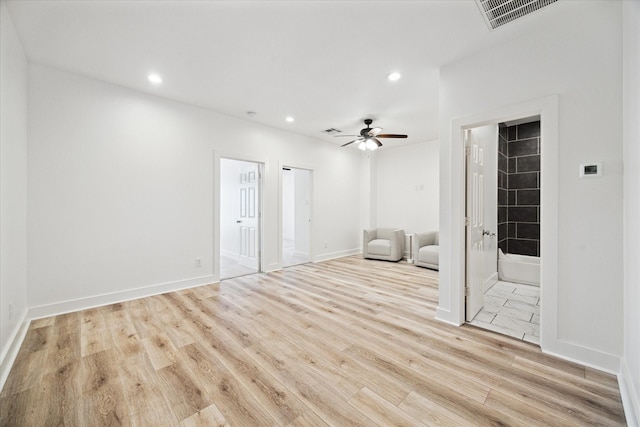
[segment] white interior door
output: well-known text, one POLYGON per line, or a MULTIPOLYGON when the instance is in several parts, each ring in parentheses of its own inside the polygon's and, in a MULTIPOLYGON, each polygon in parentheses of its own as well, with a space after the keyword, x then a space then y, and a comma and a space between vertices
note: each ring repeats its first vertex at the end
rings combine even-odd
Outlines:
POLYGON ((219 270, 221 280, 258 272, 261 268, 261 220, 260 216, 261 204, 261 164, 257 163, 232 159, 220 158, 220 225, 219 270))
POLYGON ((259 164, 255 163, 244 162, 242 166, 238 177, 240 184, 238 188, 239 194, 239 214, 236 222, 238 229, 239 245, 239 263, 247 267, 255 270, 259 270, 260 241, 259 237, 260 213, 260 171, 259 164))
POLYGON ((484 149, 471 130, 465 130, 466 165, 466 290, 466 320, 471 321, 484 305, 483 283, 485 275, 484 268, 484 215, 484 149))
POLYGON ((311 188, 312 170, 284 167, 282 171, 282 266, 287 267, 309 262, 311 258, 311 188))

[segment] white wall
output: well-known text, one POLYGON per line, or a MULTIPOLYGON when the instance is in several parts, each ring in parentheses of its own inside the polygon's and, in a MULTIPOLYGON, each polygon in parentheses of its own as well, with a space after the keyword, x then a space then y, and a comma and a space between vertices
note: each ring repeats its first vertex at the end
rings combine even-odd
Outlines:
POLYGON ((293 170, 282 170, 282 213, 283 231, 282 235, 283 239, 293 240, 295 236, 295 176, 293 170))
POLYGON ((311 171, 302 169, 293 169, 295 183, 294 188, 295 199, 294 206, 295 228, 294 235, 295 233, 294 249, 297 255, 301 257, 309 257, 310 239, 311 193, 311 171))
POLYGON ((628 425, 640 425, 640 262, 640 225, 638 221, 640 217, 640 119, 640 46, 640 2, 626 1, 623 6, 624 43, 623 82, 623 107, 624 111, 623 144, 624 173, 624 338, 623 358, 619 375, 628 425))
POLYGON ((278 247, 281 233, 278 165, 285 157, 287 162, 311 165, 317 178, 314 190, 314 233, 327 243, 327 247, 317 245, 314 252, 320 259, 357 252, 360 242, 358 211, 362 202, 359 168, 362 155, 358 150, 345 150, 321 141, 244 121, 38 65, 29 65, 29 85, 28 218, 29 304, 40 315, 130 297, 213 281, 219 273, 215 270, 218 242, 214 204, 219 198, 214 160, 220 156, 265 162, 263 267, 268 270, 279 268, 278 247), (195 268, 195 257, 202 258, 202 268, 195 268), (345 217, 344 212, 357 212, 345 217))
POLYGON ((375 151, 371 156, 372 168, 376 176, 374 181, 375 189, 376 222, 378 227, 386 227, 403 228, 407 234, 421 232, 434 231, 438 230, 439 183, 438 174, 439 168, 438 141, 431 141, 375 151))
POLYGON ((6 8, 5 2, 0 2, 0 202, 0 389, 5 381, 16 348, 10 348, 27 314, 27 276, 26 267, 27 253, 26 242, 27 174, 27 61, 13 23, 6 8))
POLYGON ((441 121, 440 180, 440 207, 441 253, 439 318, 456 324, 459 320, 454 305, 460 298, 458 283, 454 283, 461 246, 452 236, 458 235, 462 224, 450 221, 461 190, 459 148, 452 146, 452 123, 458 118, 489 112, 555 94, 559 95, 558 161, 559 167, 557 184, 545 191, 557 192, 558 216, 557 248, 558 254, 557 294, 552 297, 557 303, 558 317, 542 319, 558 338, 550 351, 613 371, 622 350, 622 226, 621 60, 621 7, 619 2, 587 1, 583 2, 558 2, 548 8, 555 22, 542 32, 513 40, 496 49, 479 53, 447 65, 441 69, 440 115, 441 121), (601 179, 581 180, 578 176, 579 163, 601 160, 605 172, 601 179))

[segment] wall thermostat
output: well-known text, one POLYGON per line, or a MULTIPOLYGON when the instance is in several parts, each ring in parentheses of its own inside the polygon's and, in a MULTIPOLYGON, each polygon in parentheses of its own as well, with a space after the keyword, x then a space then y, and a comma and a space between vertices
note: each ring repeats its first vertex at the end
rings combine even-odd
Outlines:
POLYGON ((581 164, 579 174, 580 178, 591 177, 602 177, 602 162, 593 162, 591 163, 581 164))

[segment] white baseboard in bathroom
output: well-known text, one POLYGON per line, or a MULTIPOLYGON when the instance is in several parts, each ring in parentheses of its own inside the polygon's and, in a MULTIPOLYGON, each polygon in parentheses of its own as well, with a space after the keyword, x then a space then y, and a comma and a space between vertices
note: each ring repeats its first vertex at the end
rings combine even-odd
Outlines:
POLYGON ((483 284, 483 293, 486 293, 498 280, 498 273, 496 270, 488 279, 487 278, 483 284))

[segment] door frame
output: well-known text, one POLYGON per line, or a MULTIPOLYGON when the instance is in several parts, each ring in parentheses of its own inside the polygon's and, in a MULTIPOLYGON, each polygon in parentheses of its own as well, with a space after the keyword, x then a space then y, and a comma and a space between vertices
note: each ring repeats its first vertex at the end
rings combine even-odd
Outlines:
POLYGON ((315 262, 314 237, 314 177, 315 173, 314 168, 308 165, 304 165, 294 162, 284 162, 280 161, 278 167, 278 180, 279 184, 278 189, 278 255, 279 269, 283 268, 283 241, 282 236, 283 232, 282 227, 283 212, 282 208, 283 202, 283 168, 306 170, 310 173, 309 185, 310 197, 310 214, 309 237, 309 262, 315 262))
POLYGON ((471 128, 539 115, 541 122, 541 199, 541 303, 540 346, 545 352, 556 353, 558 344, 558 188, 558 95, 553 95, 548 97, 534 100, 492 111, 452 120, 451 125, 451 167, 449 172, 451 180, 451 198, 449 206, 441 206, 441 214, 449 209, 450 229, 441 229, 441 250, 447 251, 449 265, 441 265, 441 269, 447 269, 450 284, 440 288, 439 303, 436 318, 459 326, 465 323, 465 263, 466 259, 465 228, 465 168, 464 131, 471 128), (441 302, 450 301, 448 309, 441 302))
POLYGON ((220 198, 221 188, 221 176, 220 172, 222 159, 232 160, 257 163, 261 172, 258 178, 258 206, 260 214, 258 221, 259 232, 257 234, 258 242, 258 268, 257 272, 264 272, 264 263, 265 207, 265 186, 268 176, 268 163, 265 159, 239 154, 214 151, 213 152, 213 162, 214 166, 213 181, 214 197, 213 215, 213 270, 214 282, 220 282, 220 239, 221 233, 220 214, 221 202, 220 198))

